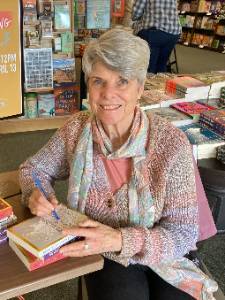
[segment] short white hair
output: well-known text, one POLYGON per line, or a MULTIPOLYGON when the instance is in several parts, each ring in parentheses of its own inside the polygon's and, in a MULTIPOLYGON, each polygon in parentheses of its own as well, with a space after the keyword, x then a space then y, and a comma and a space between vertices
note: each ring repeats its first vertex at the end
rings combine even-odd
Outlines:
POLYGON ((137 79, 140 84, 144 83, 146 77, 148 65, 149 64, 150 52, 147 42, 140 38, 134 35, 130 32, 126 30, 120 29, 112 29, 101 35, 98 39, 89 43, 84 52, 82 63, 82 67, 85 74, 85 80, 87 81, 92 70, 94 63, 101 62, 109 68, 120 73, 124 77, 128 79, 137 79))

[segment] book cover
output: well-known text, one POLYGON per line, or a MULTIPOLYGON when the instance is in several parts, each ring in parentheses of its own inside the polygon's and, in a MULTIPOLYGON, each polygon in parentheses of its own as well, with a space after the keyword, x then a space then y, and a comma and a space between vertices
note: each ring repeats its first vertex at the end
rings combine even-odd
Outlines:
POLYGON ((73 53, 74 43, 74 36, 72 32, 68 31, 61 34, 61 42, 62 50, 60 50, 64 53, 73 53))
POLYGON ((41 117, 49 117, 55 115, 55 101, 54 94, 48 93, 44 94, 38 94, 38 116, 41 117))
POLYGON ((13 212, 12 206, 7 202, 4 199, 0 198, 0 220, 3 219, 4 219, 10 216, 13 212))
POLYGON ((60 248, 62 246, 75 239, 75 237, 71 235, 64 236, 62 233, 63 228, 68 227, 74 226, 87 219, 88 217, 74 210, 70 209, 63 205, 59 205, 56 209, 57 214, 59 215, 60 219, 59 221, 56 220, 50 215, 42 218, 37 216, 26 220, 22 222, 7 229, 7 237, 28 251, 38 258, 42 258, 50 252, 60 248))
POLYGON ((196 123, 188 125, 179 127, 186 135, 192 145, 193 149, 193 153, 197 159, 215 158, 216 156, 217 147, 218 147, 225 144, 225 141, 218 135, 212 131, 206 128, 202 128, 200 124, 196 123))
POLYGON ((55 4, 54 7, 54 29, 57 30, 70 30, 71 26, 70 18, 70 14, 69 5, 57 4, 55 4))
POLYGON ((203 104, 195 102, 183 102, 179 103, 173 104, 170 106, 186 114, 192 118, 194 119, 198 119, 201 112, 210 110, 214 110, 216 108, 211 106, 210 106, 206 104, 203 104))
POLYGON ((112 17, 124 17, 125 5, 125 0, 112 0, 111 3, 111 13, 112 17))
POLYGON ((73 82, 71 83, 67 83, 57 84, 54 86, 55 106, 55 114, 56 116, 65 115, 71 114, 78 111, 80 106, 79 95, 79 90, 80 92, 79 86, 77 83, 73 82))
POLYGON ((66 58, 62 59, 53 59, 53 77, 54 83, 73 82, 74 82, 76 77, 75 72, 75 59, 73 58, 66 58))
POLYGON ((32 271, 46 266, 60 260, 64 259, 65 257, 62 253, 58 252, 49 257, 45 259, 42 259, 38 258, 31 253, 12 241, 13 240, 9 239, 9 245, 21 261, 22 261, 29 271, 32 271))
POLYGON ((160 107, 161 108, 157 108, 146 110, 144 111, 148 114, 154 114, 159 116, 165 119, 170 122, 174 125, 176 126, 180 126, 190 124, 194 122, 194 120, 188 116, 172 108, 160 107))
POLYGON ((86 28, 89 29, 105 29, 110 28, 110 13, 111 1, 109 0, 87 0, 86 8, 87 10, 87 16, 86 23, 87 21, 86 28))

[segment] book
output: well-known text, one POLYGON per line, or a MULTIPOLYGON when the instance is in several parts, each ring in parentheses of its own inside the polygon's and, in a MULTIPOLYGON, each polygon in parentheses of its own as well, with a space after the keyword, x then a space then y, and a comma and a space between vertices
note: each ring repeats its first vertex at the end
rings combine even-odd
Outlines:
POLYGON ((63 228, 75 226, 88 218, 84 215, 74 210, 70 209, 63 205, 59 205, 56 209, 57 214, 59 215, 60 219, 59 221, 55 219, 51 214, 47 216, 42 218, 37 216, 26 220, 7 229, 7 234, 8 238, 31 253, 35 256, 39 258, 43 258, 50 252, 60 249, 60 247, 66 244, 71 241, 77 238, 71 235, 64 236, 62 233, 63 228))
POLYGON ((55 101, 54 94, 48 93, 44 93, 42 94, 38 94, 38 116, 41 117, 51 116, 55 115, 55 101))
POLYGON ((10 216, 13 212, 12 206, 7 202, 4 199, 0 198, 0 222, 3 218, 4 219, 10 216))
POLYGON ((29 271, 32 271, 43 267, 53 263, 60 260, 64 259, 65 257, 62 253, 58 252, 52 255, 45 259, 42 259, 38 258, 28 251, 26 250, 22 247, 15 243, 10 239, 9 240, 9 245, 21 261, 22 261, 29 271))
POLYGON ((190 124, 194 122, 194 120, 188 116, 174 109, 166 107, 162 107, 158 108, 150 109, 145 110, 146 114, 155 114, 165 119, 170 122, 174 125, 176 126, 180 126, 190 124))
POLYGON ((216 156, 216 151, 217 147, 218 147, 225 144, 225 141, 218 135, 212 131, 206 128, 202 128, 200 124, 196 123, 192 124, 191 124, 184 126, 179 127, 186 135, 192 145, 193 149, 193 153, 196 159, 215 158, 216 156))
POLYGON ((13 212, 10 216, 3 218, 0 219, 0 230, 4 228, 6 228, 16 223, 17 219, 17 218, 14 214, 13 212))
POLYGON ((74 44, 74 36, 72 32, 67 31, 67 32, 62 33, 61 36, 61 47, 62 47, 61 51, 64 53, 71 53, 73 52, 74 44))
POLYGON ((75 59, 73 58, 65 58, 61 59, 53 59, 53 79, 54 83, 73 82, 74 82, 76 77, 75 70, 75 59))
POLYGON ((219 109, 217 110, 202 112, 200 115, 199 122, 201 125, 202 126, 207 127, 220 135, 224 138, 225 138, 225 110, 223 109, 219 109))
POLYGON ((200 80, 197 79, 189 76, 179 76, 177 77, 172 79, 168 79, 166 82, 165 90, 167 94, 172 95, 176 95, 182 97, 187 97, 185 96, 191 97, 193 101, 201 98, 203 99, 208 97, 209 90, 209 86, 200 80))
POLYGON ((71 26, 70 17, 70 12, 69 5, 57 4, 55 4, 54 7, 54 29, 57 30, 70 30, 71 26))
POLYGON ((125 7, 125 0, 112 0, 111 3, 111 13, 112 17, 124 17, 125 7))
POLYGON ((55 106, 55 114, 56 116, 65 115, 71 114, 78 111, 80 106, 79 95, 79 86, 76 82, 73 82, 69 83, 55 84, 54 88, 55 106))
POLYGON ((200 113, 204 111, 213 110, 215 109, 215 107, 207 105, 208 104, 203 104, 195 102, 183 102, 179 103, 173 104, 170 106, 186 114, 192 118, 196 120, 200 119, 199 118, 200 113))
POLYGON ((86 10, 87 14, 86 19, 86 28, 89 29, 105 29, 110 28, 110 19, 111 1, 109 0, 87 0, 86 5, 86 10))

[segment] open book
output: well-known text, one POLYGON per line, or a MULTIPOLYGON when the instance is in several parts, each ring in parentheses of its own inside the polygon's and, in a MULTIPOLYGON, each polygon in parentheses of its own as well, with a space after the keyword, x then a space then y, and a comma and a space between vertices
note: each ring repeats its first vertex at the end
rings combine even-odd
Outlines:
POLYGON ((8 238, 31 253, 35 256, 44 259, 51 252, 56 253, 59 249, 62 246, 73 240, 77 239, 77 237, 70 235, 64 236, 61 231, 65 228, 76 226, 81 222, 87 219, 88 217, 74 210, 70 209, 63 205, 59 205, 56 209, 57 214, 59 215, 60 219, 59 221, 55 220, 51 215, 41 218, 42 217, 34 217, 26 220, 18 224, 11 227, 7 230, 7 234, 8 238))

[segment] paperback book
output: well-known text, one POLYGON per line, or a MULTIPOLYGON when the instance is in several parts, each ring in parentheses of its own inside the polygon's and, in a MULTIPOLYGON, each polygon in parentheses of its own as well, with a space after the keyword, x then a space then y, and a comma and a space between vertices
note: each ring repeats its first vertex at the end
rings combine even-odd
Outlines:
POLYGON ((199 122, 202 126, 207 127, 215 132, 219 134, 224 138, 225 138, 225 110, 223 109, 218 109, 220 110, 215 110, 206 112, 202 112, 200 115, 199 122))
POLYGON ((71 26, 70 17, 70 10, 69 5, 59 4, 55 4, 54 7, 54 29, 57 30, 70 30, 71 26))
POLYGON ((0 198, 0 221, 5 219, 12 215, 13 211, 12 207, 9 203, 4 200, 5 199, 0 198))
POLYGON ((206 128, 202 128, 200 124, 196 123, 188 125, 179 127, 186 135, 193 147, 193 153, 196 159, 214 158, 216 157, 216 153, 217 147, 218 147, 225 144, 225 141, 218 135, 210 130, 206 128))
POLYGON ((59 205, 56 209, 56 211, 60 218, 60 220, 55 220, 53 216, 51 215, 42 218, 37 216, 26 220, 22 222, 7 229, 7 234, 8 238, 35 256, 42 259, 51 252, 59 250, 61 246, 64 245, 77 238, 71 235, 64 236, 62 233, 63 228, 75 226, 88 218, 84 215, 74 210, 70 209, 63 205, 59 205))
POLYGON ((29 271, 32 271, 43 267, 53 263, 60 260, 64 259, 65 257, 62 253, 58 252, 52 255, 45 259, 42 259, 38 258, 22 247, 15 243, 10 239, 9 241, 9 245, 21 261, 22 261, 29 271))
POLYGON ((179 111, 184 113, 192 118, 196 120, 200 119, 199 118, 200 113, 205 111, 214 110, 215 108, 215 107, 207 105, 208 104, 203 104, 195 102, 183 102, 179 103, 173 104, 170 106, 179 111))
POLYGON ((80 106, 79 95, 79 85, 74 82, 70 82, 72 83, 68 83, 56 84, 54 87, 55 107, 55 114, 56 116, 72 114, 78 111, 80 106))
POLYGON ((194 121, 193 119, 186 115, 174 109, 165 107, 160 107, 162 108, 148 109, 144 111, 148 114, 154 114, 159 116, 165 119, 173 124, 173 125, 177 126, 181 126, 193 123, 194 121))
POLYGON ((62 59, 53 59, 53 79, 54 83, 73 82, 75 81, 75 59, 73 58, 66 58, 62 59))
POLYGON ((87 12, 87 21, 86 19, 87 24, 86 25, 87 29, 105 29, 110 28, 110 17, 111 1, 109 0, 87 0, 86 4, 87 12))

